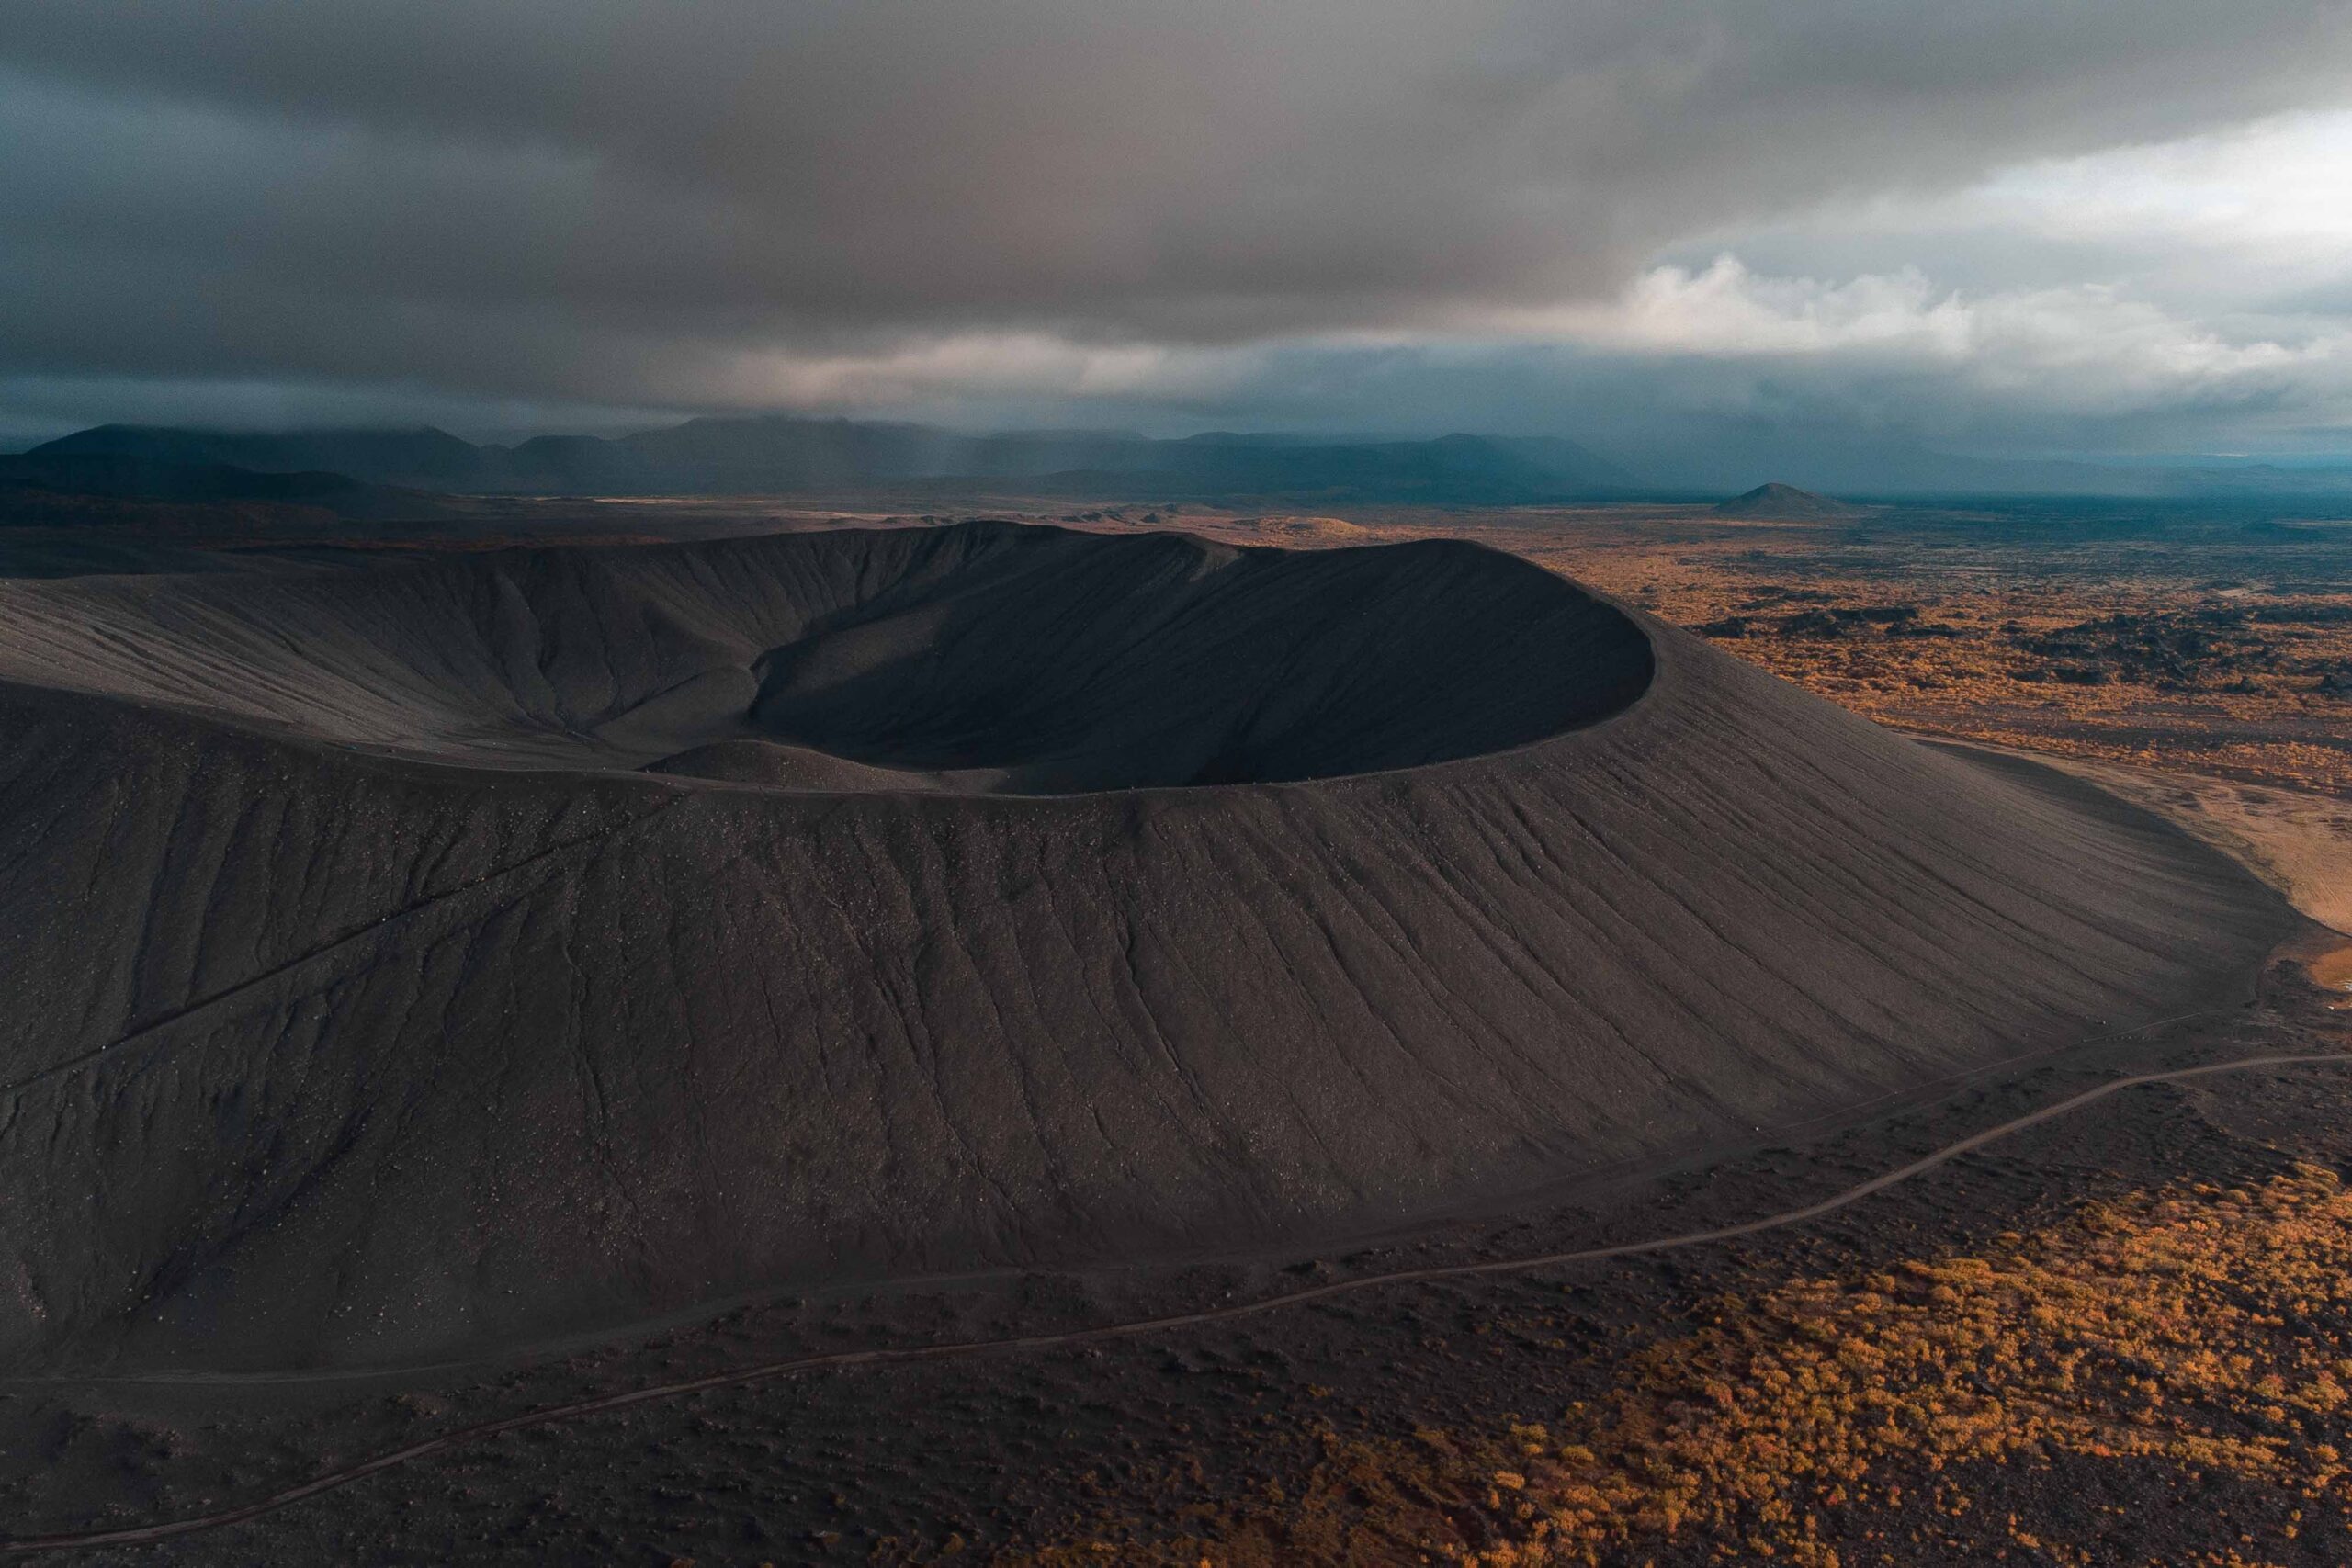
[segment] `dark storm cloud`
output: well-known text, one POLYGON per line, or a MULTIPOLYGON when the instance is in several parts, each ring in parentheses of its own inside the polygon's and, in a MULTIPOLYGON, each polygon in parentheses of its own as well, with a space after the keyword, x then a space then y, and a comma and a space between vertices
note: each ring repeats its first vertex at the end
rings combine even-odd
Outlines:
POLYGON ((2346 96, 2352 65, 2346 7, 2276 0, 1917 5, 1798 0, 1781 5, 1402 3, 978 4, 414 0, 16 0, 0 32, 0 377, 220 378, 405 388, 417 395, 705 404, 758 398, 725 367, 742 353, 820 356, 956 333, 1024 331, 1078 344, 1227 344, 1355 328, 1440 328, 1499 306, 1550 304, 1609 291, 1662 245, 1838 194, 1962 180, 2006 161, 2148 139, 2346 96))

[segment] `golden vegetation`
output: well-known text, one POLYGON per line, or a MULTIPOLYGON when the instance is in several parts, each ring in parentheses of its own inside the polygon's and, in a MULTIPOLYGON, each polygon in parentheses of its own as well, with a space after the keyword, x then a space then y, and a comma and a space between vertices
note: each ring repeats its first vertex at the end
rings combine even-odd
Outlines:
MULTIPOLYGON (((2102 543, 2096 529, 2069 545, 2066 531, 2014 534, 1998 515, 1881 525, 1860 543, 1838 522, 1726 520, 1704 506, 1611 505, 1481 512, 1384 507, 1345 520, 1238 517, 1199 506, 1148 520, 1238 542, 1314 546, 1434 536, 1464 537, 1516 553, 1634 603, 1679 626, 1708 629, 1720 647, 1856 711, 1897 727, 2098 761, 2193 772, 2336 794, 2352 793, 2352 604, 2340 569, 2312 573, 2337 548, 2338 528, 2290 525, 2252 545, 2230 533, 2157 547, 2142 538, 2102 543)), ((1133 508, 1080 514, 1105 526, 1138 526, 1133 508)))
POLYGON ((2020 1472, 2108 1472, 2132 1497, 2230 1480, 2258 1485, 2262 1517, 2229 1520, 2231 1544, 2163 1555, 2163 1562, 2239 1563, 2352 1560, 2352 1198, 2331 1171, 2307 1166, 2254 1190, 2199 1187, 2087 1208, 2038 1237, 2006 1235, 1982 1256, 1919 1259, 1864 1278, 1792 1280, 1749 1300, 1721 1300, 1699 1329, 1634 1354, 1600 1400, 1491 1430, 1424 1430, 1406 1438, 1325 1430, 1311 1472, 1174 1540, 1073 1543, 1032 1561, 1245 1563, 1418 1561, 1475 1565, 1768 1561, 1820 1568, 1955 1559, 2080 1563, 2160 1560, 2121 1555, 2110 1525, 2124 1512, 2078 1483, 2081 1505, 2011 1512, 2020 1472))
POLYGON ((2108 761, 2198 771, 2340 794, 2352 789, 2352 596, 2335 593, 2273 594, 2251 602, 2238 591, 2174 581, 1961 581, 1925 589, 1916 578, 1808 575, 1801 552, 1788 551, 1785 576, 1769 571, 1781 560, 1729 563, 1686 550, 1676 554, 1598 552, 1555 564, 1630 598, 1668 620, 1708 632, 1718 646, 1868 716, 1900 727, 2108 761))

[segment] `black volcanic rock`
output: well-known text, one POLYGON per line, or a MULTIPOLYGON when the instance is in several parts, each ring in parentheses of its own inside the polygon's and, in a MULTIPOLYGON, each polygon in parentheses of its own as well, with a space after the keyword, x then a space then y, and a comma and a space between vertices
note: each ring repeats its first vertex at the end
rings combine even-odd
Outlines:
POLYGON ((1731 517, 1770 520, 1830 520, 1865 515, 1868 510, 1781 483, 1767 483, 1718 504, 1713 510, 1719 514, 1731 517))
POLYGON ((1334 1241, 1575 1176, 1714 1152, 2045 1049, 2235 998, 2290 913, 2227 862, 2081 785, 1916 746, 1515 558, 1454 543, 1289 553, 969 525, 236 576, 0 583, 0 1363, 249 1368, 437 1358, 816 1281, 1334 1241))

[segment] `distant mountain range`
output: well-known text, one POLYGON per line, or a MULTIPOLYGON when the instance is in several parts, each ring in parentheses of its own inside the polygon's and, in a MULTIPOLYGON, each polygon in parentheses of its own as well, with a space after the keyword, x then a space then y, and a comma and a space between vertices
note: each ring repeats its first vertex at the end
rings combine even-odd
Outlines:
POLYGON ((235 485, 220 470, 299 479, 317 491, 334 475, 402 497, 301 498, 359 515, 416 503, 420 491, 462 495, 763 495, 900 491, 1196 501, 1497 505, 1608 500, 1715 498, 1771 476, 1810 491, 1860 497, 2059 496, 2274 502, 2352 497, 2352 467, 2150 464, 2126 467, 2054 460, 1971 457, 1859 438, 1791 440, 1734 420, 1659 428, 1651 442, 1620 441, 1624 465, 1568 439, 1454 434, 1419 440, 1320 438, 1220 432, 1169 440, 1116 430, 1031 431, 975 434, 917 423, 769 415, 695 419, 673 427, 615 437, 541 436, 509 446, 472 443, 440 429, 313 429, 265 433, 120 424, 99 425, 45 444, 10 463, 127 463, 111 480, 166 489, 163 468, 187 469, 198 491, 235 485))
POLYGON ((71 522, 137 515, 140 508, 155 506, 243 509, 255 515, 307 513, 349 519, 425 518, 446 509, 435 496, 367 482, 342 473, 309 468, 272 472, 202 458, 53 449, 60 444, 32 453, 0 457, 0 525, 71 522))
POLYGON ((441 430, 315 430, 260 434, 130 425, 99 425, 34 448, 28 458, 117 459, 200 468, 225 466, 264 474, 334 473, 376 485, 471 494, 750 494, 838 491, 882 486, 1009 482, 1042 493, 1096 494, 1147 486, 1155 497, 1280 496, 1322 500, 1490 503, 1610 497, 1637 489, 1638 480, 1570 440, 1453 435, 1421 441, 1315 441, 1219 433, 1170 441, 1121 432, 1037 432, 972 435, 921 424, 764 416, 695 419, 673 428, 613 438, 544 435, 510 446, 473 444, 441 430))

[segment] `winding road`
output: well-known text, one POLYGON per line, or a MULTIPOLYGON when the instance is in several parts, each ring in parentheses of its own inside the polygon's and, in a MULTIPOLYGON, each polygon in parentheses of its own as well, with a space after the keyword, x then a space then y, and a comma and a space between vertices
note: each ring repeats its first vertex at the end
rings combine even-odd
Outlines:
POLYGON ((1654 1254, 1738 1238, 1816 1220, 2015 1134, 2134 1088, 2265 1068, 2352 1065, 2352 1053, 2306 1053, 2267 1055, 2117 1078, 1959 1140, 1816 1202, 1738 1224, 1648 1239, 1509 1259, 1425 1267, 1342 1280, 1269 1298, 1187 1313, 1053 1333, 920 1346, 815 1354, 567 1403, 476 1424, 379 1453, 243 1506, 153 1525, 0 1540, 0 1557, 100 1547, 152 1544, 252 1520, 410 1462, 510 1432, 723 1387, 748 1384, 805 1371, 933 1361, 989 1353, 1053 1350, 1246 1318, 1377 1288, 1511 1272, 1654 1254))

